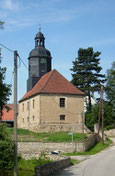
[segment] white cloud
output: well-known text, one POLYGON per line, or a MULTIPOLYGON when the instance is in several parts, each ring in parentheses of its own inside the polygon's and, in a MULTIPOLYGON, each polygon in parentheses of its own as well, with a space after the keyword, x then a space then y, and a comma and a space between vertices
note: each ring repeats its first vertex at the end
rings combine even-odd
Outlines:
POLYGON ((13 0, 3 0, 0 2, 0 7, 1 5, 2 9, 13 10, 17 10, 19 7, 19 2, 17 1, 13 2, 13 0))
POLYGON ((14 0, 0 0, 0 6, 5 12, 7 17, 5 17, 4 21, 6 22, 7 26, 6 26, 8 30, 13 30, 20 27, 21 28, 32 26, 40 23, 42 24, 45 23, 52 23, 65 22, 72 21, 70 20, 81 18, 79 17, 92 11, 94 11, 94 7, 93 9, 94 4, 85 4, 81 6, 75 6, 71 8, 57 8, 57 6, 50 2, 60 2, 60 0, 51 0, 47 3, 46 4, 46 0, 42 1, 43 0, 39 1, 42 3, 35 2, 34 0, 32 1, 30 1, 26 4, 26 6, 24 1, 14 0), (15 16, 11 11, 13 12, 16 11, 15 16), (7 8, 7 12, 6 10, 7 8), (34 8, 34 12, 33 10, 34 8))

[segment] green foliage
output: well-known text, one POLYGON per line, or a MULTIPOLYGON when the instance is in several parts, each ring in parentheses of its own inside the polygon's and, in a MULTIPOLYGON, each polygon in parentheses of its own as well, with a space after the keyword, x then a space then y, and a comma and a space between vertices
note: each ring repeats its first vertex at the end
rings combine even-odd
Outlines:
POLYGON ((4 26, 4 22, 2 21, 0 21, 0 29, 3 29, 4 28, 3 24, 4 26))
POLYGON ((29 170, 34 171, 35 167, 38 166, 46 164, 50 162, 51 162, 50 158, 46 157, 46 154, 44 153, 42 153, 40 157, 38 159, 34 158, 28 160, 22 159, 22 158, 18 160, 18 169, 29 170))
POLYGON ((107 78, 106 91, 107 97, 110 102, 112 106, 112 114, 111 114, 114 119, 114 126, 115 124, 115 62, 113 62, 112 65, 111 69, 107 70, 107 78))
POLYGON ((71 159, 71 163, 72 165, 80 163, 80 161, 75 159, 71 159))
POLYGON ((89 109, 91 112, 91 94, 92 94, 97 91, 99 91, 101 84, 105 82, 105 76, 101 74, 100 73, 100 72, 102 69, 99 65, 100 58, 97 58, 100 56, 101 52, 95 52, 94 53, 93 48, 89 48, 85 49, 80 48, 78 51, 78 56, 73 63, 73 68, 69 70, 73 71, 72 78, 72 83, 81 90, 85 92, 89 99, 88 111, 89 109))
MULTIPOLYGON (((6 68, 2 68, 0 65, 0 115, 1 115, 3 108, 9 99, 9 96, 11 93, 10 85, 9 85, 5 83, 4 84, 5 76, 6 68)), ((1 61, 0 63, 1 65, 1 61)))
MULTIPOLYGON (((35 175, 34 171, 30 171, 29 169, 29 171, 25 170, 18 170, 18 176, 35 176, 35 175)), ((14 176, 14 171, 12 170, 0 170, 0 176, 14 176)))
MULTIPOLYGON (((85 113, 85 122, 87 127, 92 131, 94 130, 94 124, 97 123, 98 123, 99 108, 99 104, 98 103, 96 104, 92 107, 92 109, 90 113, 89 111, 85 113)), ((104 103, 104 127, 107 129, 114 128, 114 118, 112 116, 112 107, 110 103, 106 101, 104 103)), ((102 119, 103 118, 100 118, 100 124, 101 126, 102 119)), ((101 115, 99 116, 101 117, 101 115)))
POLYGON ((8 133, 6 131, 6 126, 2 124, 0 124, 0 169, 5 169, 3 168, 8 169, 9 169, 13 168, 14 164, 14 156, 13 147, 13 143, 10 138, 8 133))

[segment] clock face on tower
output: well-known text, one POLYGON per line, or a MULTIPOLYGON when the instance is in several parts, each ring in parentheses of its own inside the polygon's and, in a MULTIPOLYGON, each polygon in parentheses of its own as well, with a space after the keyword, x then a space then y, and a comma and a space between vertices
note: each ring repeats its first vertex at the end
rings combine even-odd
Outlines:
POLYGON ((46 64, 46 58, 41 58, 40 61, 41 64, 46 64))
POLYGON ((46 74, 46 58, 41 58, 40 61, 40 70, 42 76, 45 72, 46 74))

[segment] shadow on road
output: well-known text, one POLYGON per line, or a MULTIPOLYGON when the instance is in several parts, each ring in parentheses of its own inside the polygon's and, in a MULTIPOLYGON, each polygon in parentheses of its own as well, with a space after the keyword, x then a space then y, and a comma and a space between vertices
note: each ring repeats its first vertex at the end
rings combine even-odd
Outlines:
POLYGON ((63 170, 56 175, 57 176, 80 176, 78 174, 74 173, 70 170, 68 169, 70 168, 63 170))

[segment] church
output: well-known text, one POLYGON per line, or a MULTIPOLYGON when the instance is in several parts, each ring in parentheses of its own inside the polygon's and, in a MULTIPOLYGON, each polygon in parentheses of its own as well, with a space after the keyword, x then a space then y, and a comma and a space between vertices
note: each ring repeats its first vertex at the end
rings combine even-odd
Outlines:
POLYGON ((27 83, 27 92, 22 98, 19 102, 19 110, 18 123, 18 127, 38 132, 47 132, 66 131, 83 132, 83 127, 84 121, 83 117, 84 111, 84 101, 85 93, 78 89, 72 84, 62 75, 56 70, 52 70, 52 60, 51 53, 45 47, 45 38, 43 34, 39 28, 39 32, 35 35, 35 47, 30 53, 28 58, 29 70, 28 78, 27 83))

